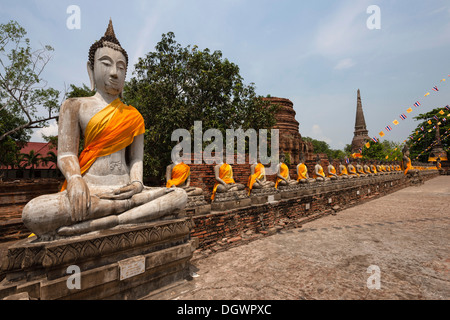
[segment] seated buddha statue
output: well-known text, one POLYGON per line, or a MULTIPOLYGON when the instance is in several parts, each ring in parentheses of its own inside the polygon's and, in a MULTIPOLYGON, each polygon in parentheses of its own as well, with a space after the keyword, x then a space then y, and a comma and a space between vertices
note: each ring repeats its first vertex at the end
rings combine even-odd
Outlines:
POLYGON ((280 186, 289 186, 298 184, 298 181, 294 180, 290 178, 289 169, 289 167, 284 163, 285 161, 285 156, 282 152, 279 157, 279 162, 277 166, 277 180, 276 178, 275 188, 279 189, 277 188, 280 186))
POLYGON ((334 166, 333 165, 333 160, 330 156, 329 159, 329 165, 327 167, 327 177, 331 179, 332 180, 337 180, 341 178, 337 175, 337 172, 334 166))
POLYGON ((352 162, 350 162, 347 167, 349 176, 350 176, 354 178, 359 178, 359 174, 358 174, 354 165, 353 166, 354 161, 352 162))
POLYGON ((413 168, 411 159, 409 157, 410 153, 409 148, 406 144, 402 150, 402 169, 404 173, 404 175, 413 175, 418 174, 419 170, 413 168))
POLYGON ((326 177, 322 166, 321 165, 321 161, 319 156, 317 156, 316 159, 316 164, 314 170, 314 176, 313 176, 315 180, 321 182, 325 181, 329 181, 331 179, 327 177, 326 177))
POLYGON ((297 177, 298 177, 297 181, 300 183, 304 184, 308 183, 312 183, 316 181, 315 179, 310 178, 308 173, 308 169, 305 163, 305 157, 302 153, 300 156, 300 162, 297 166, 297 177))
POLYGON ((344 160, 342 159, 340 159, 339 168, 339 176, 343 179, 347 179, 352 178, 348 173, 347 167, 343 164, 344 160))
POLYGON ((145 187, 143 183, 144 134, 145 130, 144 119, 136 109, 121 102, 120 97, 124 86, 129 56, 116 39, 111 20, 105 35, 91 46, 89 53, 88 72, 92 90, 97 90, 93 97, 72 98, 64 101, 60 109, 58 125, 58 167, 66 179, 61 192, 34 198, 23 208, 22 217, 25 226, 41 240, 49 241, 59 237, 74 236, 122 225, 143 223, 177 215, 186 206, 187 194, 183 189, 145 187), (84 149, 78 157, 79 138, 84 136, 84 149))
POLYGON ((377 176, 378 175, 380 174, 378 172, 374 161, 371 161, 370 164, 370 169, 373 175, 377 176))
POLYGON ((191 177, 190 167, 183 162, 174 161, 171 165, 167 166, 166 171, 166 182, 167 180, 166 188, 181 188, 185 190, 188 196, 198 196, 203 194, 203 190, 200 188, 190 186, 190 175, 191 177))
POLYGON ((360 177, 367 177, 367 175, 364 171, 364 169, 362 165, 361 166, 361 161, 358 159, 356 163, 356 171, 360 177))
POLYGON ((265 168, 258 158, 256 162, 251 166, 250 170, 251 172, 248 181, 247 186, 249 190, 249 196, 251 193, 252 189, 260 189, 273 188, 276 184, 272 181, 268 181, 266 178, 265 168))
POLYGON ((237 183, 234 181, 232 166, 226 163, 226 159, 224 155, 222 161, 214 167, 215 179, 216 181, 214 186, 211 199, 214 200, 216 193, 220 193, 240 191, 245 189, 245 185, 237 183))
POLYGON ((374 175, 372 172, 370 167, 366 161, 363 166, 364 173, 368 176, 370 177, 374 175))

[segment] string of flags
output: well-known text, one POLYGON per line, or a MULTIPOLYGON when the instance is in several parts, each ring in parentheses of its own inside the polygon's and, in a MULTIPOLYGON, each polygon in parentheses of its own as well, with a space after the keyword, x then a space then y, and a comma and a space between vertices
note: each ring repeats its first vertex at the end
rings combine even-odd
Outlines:
MULTIPOLYGON (((384 137, 388 133, 392 131, 394 127, 400 124, 400 121, 404 121, 408 119, 407 113, 408 114, 412 113, 414 109, 410 106, 406 111, 406 113, 402 113, 397 117, 401 120, 395 119, 391 122, 394 126, 389 125, 385 126, 384 131, 380 131, 379 134, 380 137, 384 137)), ((366 143, 365 147, 370 149, 371 143, 378 143, 380 139, 376 136, 366 143)), ((420 101, 416 101, 413 103, 413 107, 417 108, 422 105, 420 101)), ((450 108, 448 105, 442 110, 440 110, 439 114, 444 115, 445 113, 444 109, 448 110, 449 112, 450 108)), ((432 87, 432 91, 439 92, 439 88, 436 85, 432 87)), ((441 121, 445 121, 447 120, 440 120, 438 116, 434 116, 434 119, 439 122, 441 121)), ((446 82, 447 79, 444 78, 440 80, 440 83, 446 82)), ((425 97, 429 96, 431 92, 427 92, 424 96, 425 97)), ((432 124, 431 119, 427 123, 432 124)), ((425 129, 420 128, 423 132, 425 129)), ((450 77, 450 74, 447 76, 450 77)), ((410 135, 411 141, 412 139, 410 135)), ((449 113, 448 117, 450 116, 449 113)), ((406 142, 407 140, 403 141, 406 142)), ((428 131, 431 132, 431 130, 428 131)))

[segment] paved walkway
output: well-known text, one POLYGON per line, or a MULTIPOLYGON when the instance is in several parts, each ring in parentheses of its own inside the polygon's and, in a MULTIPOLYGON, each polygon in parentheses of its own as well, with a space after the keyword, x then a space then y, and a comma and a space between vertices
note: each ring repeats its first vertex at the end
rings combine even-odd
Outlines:
POLYGON ((431 180, 420 186, 407 188, 392 194, 340 212, 335 216, 329 216, 309 223, 302 228, 284 232, 212 255, 204 259, 194 261, 193 268, 198 275, 189 284, 185 292, 172 294, 171 298, 190 300, 195 299, 239 300, 244 299, 288 300, 293 299, 450 299, 450 177, 442 176, 431 180), (366 282, 371 275, 368 271, 369 266, 377 266, 380 271, 380 289, 369 289, 366 282))

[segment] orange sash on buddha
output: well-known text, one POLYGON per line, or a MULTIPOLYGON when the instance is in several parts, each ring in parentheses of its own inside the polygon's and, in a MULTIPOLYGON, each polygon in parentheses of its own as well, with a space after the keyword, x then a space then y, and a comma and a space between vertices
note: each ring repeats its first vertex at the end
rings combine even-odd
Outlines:
POLYGON ((411 161, 412 160, 408 158, 408 162, 405 169, 404 174, 406 175, 408 171, 412 168, 411 161))
POLYGON ((372 173, 376 174, 377 172, 376 168, 373 164, 370 168, 371 168, 372 173))
POLYGON ((299 174, 297 181, 298 181, 302 180, 307 179, 307 174, 308 170, 305 164, 302 163, 299 167, 298 170, 298 176, 299 174))
POLYGON ((341 169, 340 176, 344 175, 348 175, 348 172, 346 167, 344 166, 342 166, 341 169))
MULTIPOLYGON (((287 178, 289 175, 289 169, 287 165, 283 163, 282 163, 280 167, 280 175, 285 178, 287 178)), ((278 188, 278 185, 281 180, 282 180, 281 178, 277 178, 275 186, 275 188, 278 188)))
POLYGON ((314 171, 314 176, 313 176, 315 179, 320 176, 321 177, 325 177, 324 174, 323 167, 322 169, 321 165, 318 173, 320 174, 318 176, 314 171))
MULTIPOLYGON (((235 182, 233 178, 233 174, 231 165, 225 163, 220 167, 219 172, 219 178, 225 182, 227 184, 233 183, 234 184, 235 182)), ((216 182, 214 187, 211 199, 214 200, 216 191, 217 191, 217 187, 219 186, 219 182, 216 182)))
POLYGON ((333 173, 328 175, 329 179, 330 178, 332 177, 336 174, 336 170, 334 166, 332 166, 330 172, 333 173), (334 174, 333 176, 332 174, 333 174, 334 174))
POLYGON ((172 179, 167 182, 166 187, 168 188, 172 188, 170 187, 175 186, 177 187, 181 185, 186 181, 190 174, 190 167, 182 162, 173 167, 171 175, 172 179))
MULTIPOLYGON (((118 98, 95 115, 91 119, 88 124, 85 131, 85 136, 84 149, 79 157, 79 163, 81 171, 81 175, 84 175, 94 162, 98 158, 110 155, 125 148, 131 144, 136 136, 140 135, 145 133, 145 125, 143 117, 134 107, 125 105, 118 98)), ((67 180, 63 186, 61 191, 65 190, 67 186, 67 180)))
POLYGON ((265 170, 264 165, 263 165, 260 163, 258 163, 255 168, 255 173, 249 177, 247 187, 248 185, 249 191, 249 196, 253 187, 253 186, 257 179, 259 180, 263 178, 265 175, 265 170))

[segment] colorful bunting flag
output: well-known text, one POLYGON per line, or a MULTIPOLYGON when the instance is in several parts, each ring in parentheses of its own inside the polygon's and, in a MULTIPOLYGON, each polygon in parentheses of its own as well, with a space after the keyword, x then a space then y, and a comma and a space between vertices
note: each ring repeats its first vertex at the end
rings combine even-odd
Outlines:
POLYGON ((380 137, 384 137, 385 135, 383 131, 382 131, 379 133, 380 137))
POLYGON ((387 126, 384 128, 388 131, 392 131, 392 127, 388 125, 389 126, 387 126))
POLYGON ((416 101, 414 104, 415 107, 419 107, 421 105, 419 101, 416 101))
POLYGON ((378 143, 378 139, 375 137, 373 137, 372 140, 376 143, 378 143))
POLYGON ((407 113, 411 113, 413 110, 414 109, 410 108, 407 110, 407 113))
POLYGON ((405 114, 401 114, 399 117, 403 120, 407 119, 407 116, 405 114))
POLYGON ((435 92, 439 91, 437 87, 438 86, 434 86, 432 90, 437 91, 435 92))
POLYGON ((444 115, 446 113, 442 110, 441 109, 439 113, 442 115, 444 115))
POLYGON ((428 92, 424 95, 425 97, 429 95, 431 94, 428 92))
POLYGON ((398 125, 399 124, 398 120, 394 120, 393 123, 394 125, 398 125))
POLYGON ((368 142, 365 144, 366 148, 370 148, 370 142, 368 142))
POLYGON ((429 120, 426 122, 431 125, 433 123, 431 122, 433 121, 429 120))

